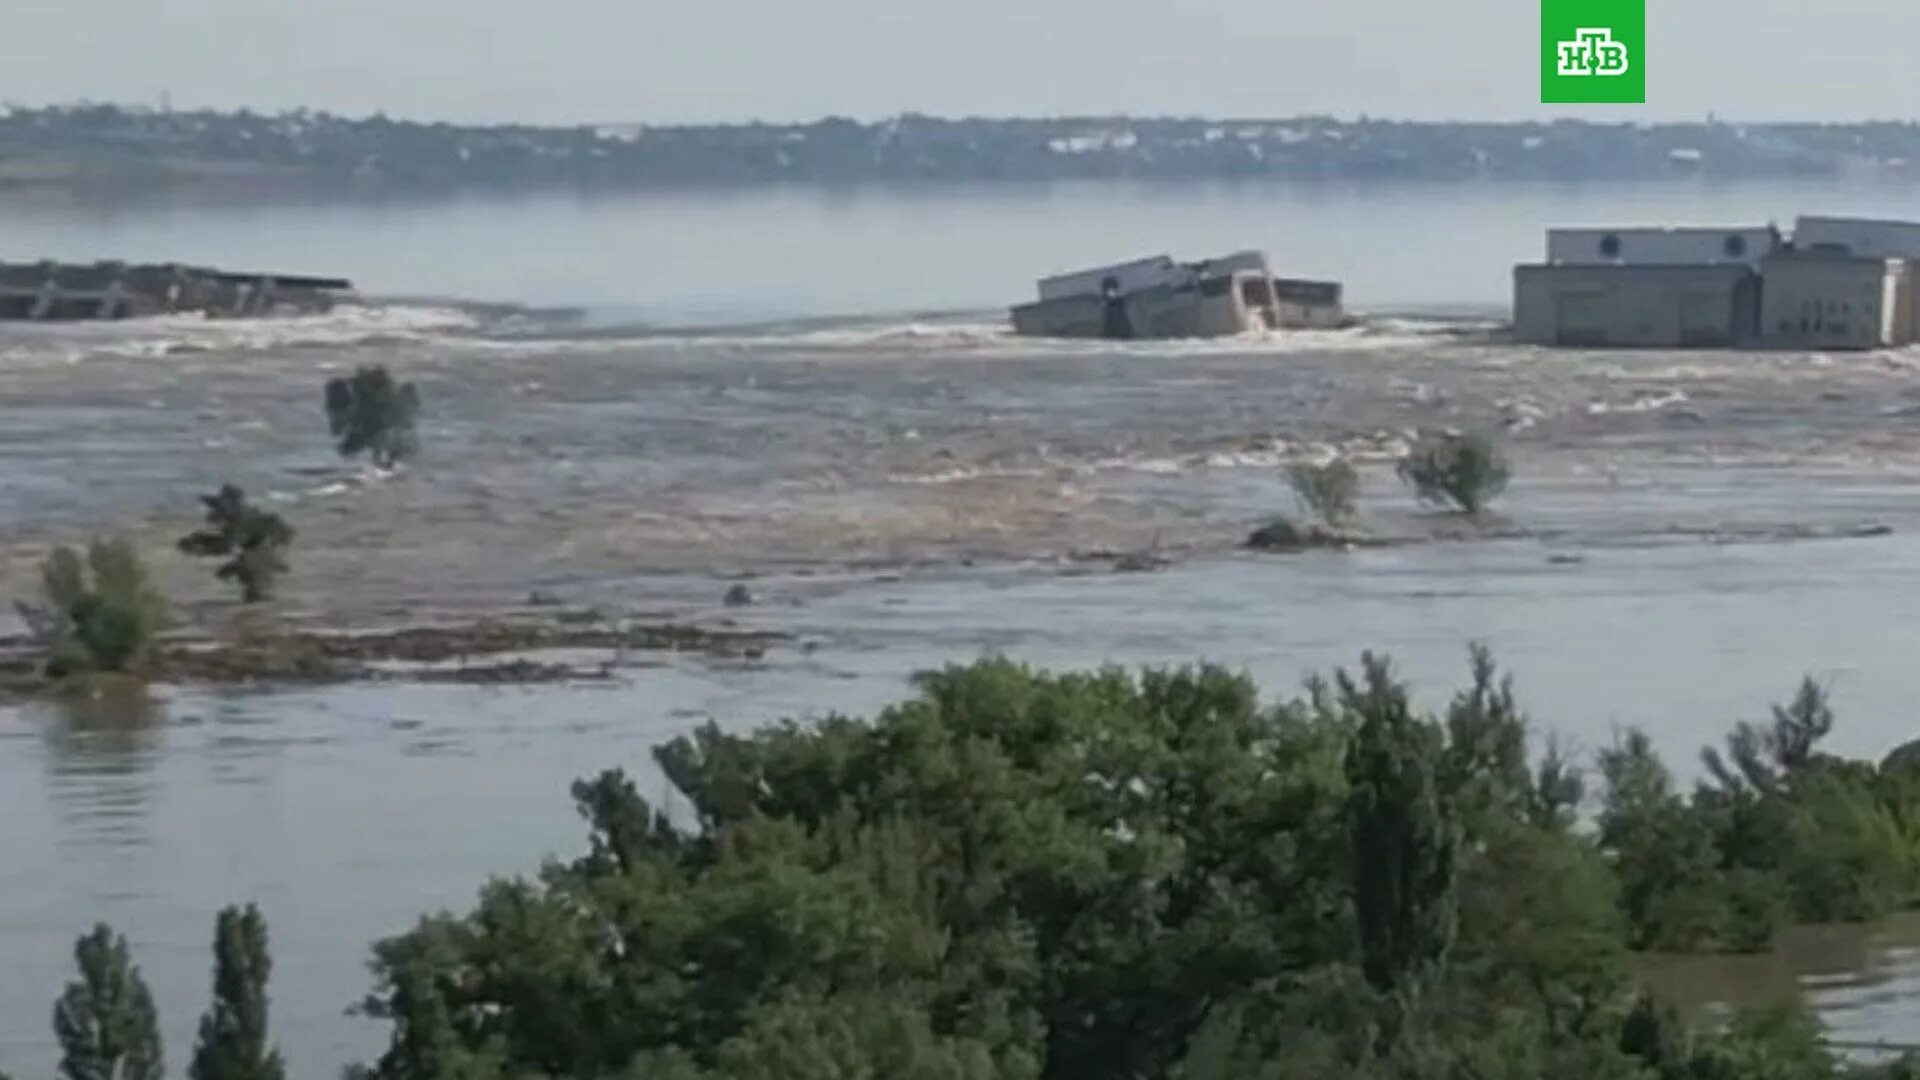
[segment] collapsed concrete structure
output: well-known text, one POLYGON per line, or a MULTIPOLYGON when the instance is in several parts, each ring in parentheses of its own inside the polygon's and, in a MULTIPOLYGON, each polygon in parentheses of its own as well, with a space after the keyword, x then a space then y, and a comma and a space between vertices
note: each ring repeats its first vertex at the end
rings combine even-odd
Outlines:
POLYGON ((1906 345, 1920 338, 1920 313, 1915 309, 1913 261, 1920 260, 1920 224, 1857 218, 1801 217, 1789 237, 1772 226, 1723 228, 1594 228, 1549 230, 1546 262, 1515 267, 1513 332, 1519 341, 1548 346, 1665 348, 1722 347, 1865 349, 1906 345))
POLYGON ((1012 308, 1014 332, 1028 336, 1075 338, 1173 338, 1230 336, 1253 331, 1287 328, 1328 328, 1346 325, 1339 283, 1274 277, 1261 252, 1243 251, 1194 263, 1181 263, 1162 255, 1047 277, 1038 281, 1038 300, 1012 308))
POLYGON ((173 264, 129 264, 111 261, 83 264, 44 261, 31 263, 0 263, 0 320, 81 320, 114 319, 174 313, 196 313, 214 317, 240 317, 324 312, 353 287, 347 279, 273 273, 239 273, 173 264))

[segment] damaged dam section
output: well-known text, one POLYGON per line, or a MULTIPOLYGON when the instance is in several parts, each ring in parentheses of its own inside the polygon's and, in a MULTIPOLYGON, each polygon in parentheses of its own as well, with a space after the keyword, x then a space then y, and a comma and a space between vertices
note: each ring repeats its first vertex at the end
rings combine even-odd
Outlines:
POLYGON ((217 318, 325 314, 352 291, 352 283, 343 278, 281 273, 237 272, 175 264, 132 264, 116 261, 70 263, 45 260, 34 262, 0 262, 0 320, 48 321, 111 320, 178 314, 196 314, 217 318))

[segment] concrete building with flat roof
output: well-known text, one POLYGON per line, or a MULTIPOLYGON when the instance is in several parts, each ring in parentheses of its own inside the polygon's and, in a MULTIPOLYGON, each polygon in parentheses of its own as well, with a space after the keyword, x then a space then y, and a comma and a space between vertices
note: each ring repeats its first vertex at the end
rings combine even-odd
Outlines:
POLYGON ((1546 263, 1515 267, 1513 328, 1518 341, 1543 345, 1659 348, 1748 346, 1821 349, 1864 349, 1902 346, 1920 339, 1920 303, 1916 303, 1914 263, 1920 260, 1920 223, 1845 217, 1801 216, 1789 238, 1770 226, 1722 228, 1589 228, 1548 230, 1546 263))

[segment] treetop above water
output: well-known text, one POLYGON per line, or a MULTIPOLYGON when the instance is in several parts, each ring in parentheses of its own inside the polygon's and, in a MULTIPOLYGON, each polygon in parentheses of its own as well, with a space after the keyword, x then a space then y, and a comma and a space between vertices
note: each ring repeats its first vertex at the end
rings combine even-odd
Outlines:
MULTIPOLYGON (((1469 683, 1437 716, 1419 711, 1384 657, 1309 684, 1298 697, 1264 704, 1250 680, 1217 667, 1048 674, 996 659, 922 674, 913 697, 866 720, 840 716, 732 735, 711 724, 656 751, 674 796, 657 807, 617 768, 573 787, 590 838, 585 853, 485 887, 470 914, 437 914, 376 947, 376 985, 363 1008, 390 1024, 390 1044, 365 1077, 1071 1077, 1780 1076, 1903 1075, 1847 1065, 1824 1048, 1817 1025, 1795 1013, 1755 1013, 1720 1029, 1693 1028, 1637 991, 1627 958, 1632 948, 1762 948, 1783 919, 1874 917, 1914 899, 1919 786, 1901 758, 1883 766, 1826 757, 1817 746, 1835 720, 1822 688, 1809 682, 1768 721, 1735 728, 1728 767, 1683 796, 1643 735, 1630 731, 1598 756, 1598 819, 1582 826, 1580 767, 1551 743, 1537 745, 1510 681, 1476 648, 1469 683)), ((235 974, 208 1030, 234 1059, 268 1067, 264 996, 235 974)), ((267 973, 263 942, 222 917, 222 970, 267 973)))

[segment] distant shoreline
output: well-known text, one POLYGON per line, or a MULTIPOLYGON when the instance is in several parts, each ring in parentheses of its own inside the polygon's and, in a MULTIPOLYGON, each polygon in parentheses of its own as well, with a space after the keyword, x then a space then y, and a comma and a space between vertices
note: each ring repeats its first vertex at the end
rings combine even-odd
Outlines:
POLYGON ((449 194, 469 192, 674 190, 692 187, 1099 181, 1282 181, 1306 183, 1531 181, 1552 182, 1920 180, 1920 124, 1604 124, 1575 121, 1483 123, 1403 122, 1306 117, 1260 120, 1120 118, 950 119, 910 116, 872 123, 833 118, 806 124, 528 126, 425 123, 297 111, 270 116, 246 112, 169 112, 108 105, 13 109, 0 116, 0 192, 63 191, 117 195, 188 191, 273 194, 449 194))

